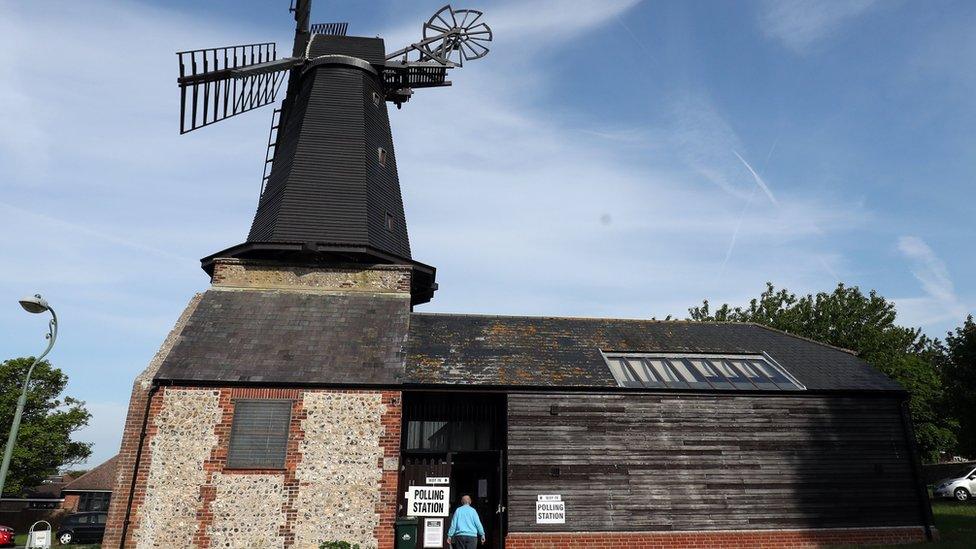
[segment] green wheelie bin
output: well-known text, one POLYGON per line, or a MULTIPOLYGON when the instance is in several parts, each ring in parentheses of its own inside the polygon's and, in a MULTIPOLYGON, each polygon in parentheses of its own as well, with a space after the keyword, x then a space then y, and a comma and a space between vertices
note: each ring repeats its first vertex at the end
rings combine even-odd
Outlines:
POLYGON ((397 517, 395 524, 395 549, 414 549, 418 546, 417 542, 418 534, 418 519, 415 517, 397 517))

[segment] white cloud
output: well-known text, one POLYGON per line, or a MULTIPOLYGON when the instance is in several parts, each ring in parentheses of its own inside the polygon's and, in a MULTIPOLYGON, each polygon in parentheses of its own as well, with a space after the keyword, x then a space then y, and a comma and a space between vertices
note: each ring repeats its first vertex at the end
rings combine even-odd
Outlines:
POLYGON ((760 5, 759 24, 763 32, 769 37, 782 42, 785 46, 798 53, 805 53, 835 34, 846 24, 880 4, 877 0, 766 0, 760 5))
POLYGON ((898 249, 909 261, 912 274, 918 281, 925 296, 896 299, 900 319, 906 324, 916 326, 924 326, 948 320, 962 319, 967 313, 967 309, 958 296, 945 263, 924 240, 916 236, 902 236, 898 242, 898 249))
MULTIPOLYGON (((497 54, 497 48, 516 50, 523 55, 527 53, 538 54, 532 47, 560 44, 571 38, 599 27, 639 4, 642 0, 575 0, 569 10, 564 0, 532 0, 521 2, 505 2, 486 9, 482 20, 492 28, 496 41, 492 46, 493 56, 497 54)), ((433 13, 428 3, 418 3, 412 16, 407 17, 407 22, 380 34, 386 42, 387 51, 393 51, 418 40, 422 25, 433 13)))

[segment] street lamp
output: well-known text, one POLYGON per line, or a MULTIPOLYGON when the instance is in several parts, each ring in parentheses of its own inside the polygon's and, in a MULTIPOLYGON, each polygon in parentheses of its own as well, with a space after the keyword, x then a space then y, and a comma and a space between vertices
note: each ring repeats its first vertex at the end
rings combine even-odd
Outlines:
POLYGON ((6 446, 4 452, 3 460, 0 466, 0 497, 2 497, 7 475, 23 412, 26 402, 29 382, 34 368, 51 350, 56 340, 58 326, 56 314, 52 307, 38 294, 33 296, 21 299, 19 303, 28 312, 38 314, 47 311, 51 312, 52 318, 49 322, 49 331, 45 337, 48 341, 46 349, 38 356, 34 360, 28 371, 18 403, 6 446))

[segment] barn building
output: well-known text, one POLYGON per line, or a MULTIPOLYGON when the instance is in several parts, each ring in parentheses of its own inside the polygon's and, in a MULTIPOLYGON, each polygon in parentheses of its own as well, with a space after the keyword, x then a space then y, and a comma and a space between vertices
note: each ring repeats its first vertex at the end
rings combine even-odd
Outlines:
POLYGON ((301 68, 291 65, 272 166, 247 240, 201 260, 212 284, 193 298, 154 358, 134 383, 103 547, 317 548, 325 541, 349 541, 364 548, 446 547, 444 517, 469 493, 486 527, 489 548, 813 546, 852 543, 896 543, 925 540, 931 534, 928 498, 920 478, 905 390, 850 352, 753 324, 440 314, 416 312, 436 291, 435 269, 411 257, 386 103, 410 94, 389 84, 390 64, 382 39, 345 36, 336 26, 309 27, 298 13, 297 51, 307 52, 301 68), (396 535, 395 522, 413 516, 419 529, 410 541, 396 535))

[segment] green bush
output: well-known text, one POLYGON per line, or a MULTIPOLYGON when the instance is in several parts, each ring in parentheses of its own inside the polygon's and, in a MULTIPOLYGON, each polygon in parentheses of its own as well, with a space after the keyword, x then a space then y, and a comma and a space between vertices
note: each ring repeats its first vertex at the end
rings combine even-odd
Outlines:
POLYGON ((319 549, 360 549, 360 544, 352 544, 348 542, 344 541, 332 541, 330 542, 325 542, 320 545, 319 549))

